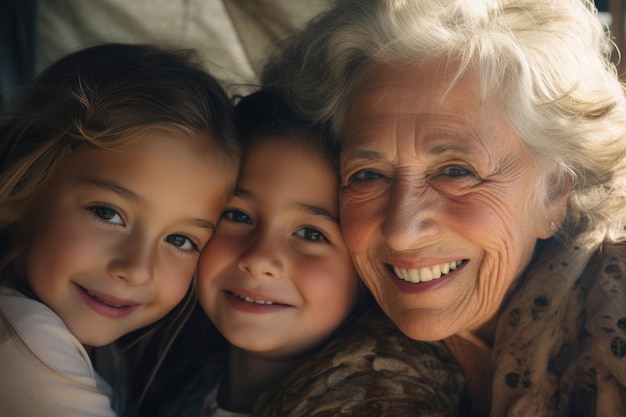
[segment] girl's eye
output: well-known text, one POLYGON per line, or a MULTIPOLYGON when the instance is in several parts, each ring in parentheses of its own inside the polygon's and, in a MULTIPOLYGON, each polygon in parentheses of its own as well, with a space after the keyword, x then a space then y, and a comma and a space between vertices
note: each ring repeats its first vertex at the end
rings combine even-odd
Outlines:
POLYGON ((310 227, 304 227, 298 230, 295 235, 303 239, 316 242, 328 241, 327 237, 320 231, 314 228, 310 227))
POLYGON ((183 235, 177 234, 173 234, 167 236, 165 240, 170 244, 183 251, 197 251, 199 250, 197 245, 187 237, 183 235))
POLYGON ((447 176, 456 177, 468 175, 472 172, 464 168, 452 166, 453 167, 448 167, 443 169, 440 174, 447 176))
POLYGON ((106 206, 94 206, 89 208, 90 211, 101 220, 105 222, 123 226, 124 223, 120 214, 114 209, 110 207, 106 206))
POLYGON ((242 223, 251 224, 253 223, 251 217, 249 216, 245 213, 239 210, 227 210, 223 212, 222 217, 223 217, 233 222, 238 223, 242 223))

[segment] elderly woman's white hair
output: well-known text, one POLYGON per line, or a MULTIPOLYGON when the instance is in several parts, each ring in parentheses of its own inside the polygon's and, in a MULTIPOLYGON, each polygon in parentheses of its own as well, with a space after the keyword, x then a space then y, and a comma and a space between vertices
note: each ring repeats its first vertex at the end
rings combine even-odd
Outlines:
POLYGON ((459 76, 468 69, 479 70, 482 97, 501 100, 505 116, 520 138, 537 158, 540 175, 533 197, 550 199, 570 188, 568 216, 561 229, 560 237, 566 237, 588 229, 605 225, 614 239, 623 241, 626 212, 626 101, 623 87, 609 58, 611 45, 591 0, 340 0, 333 13, 324 14, 311 22, 307 28, 290 39, 287 47, 268 60, 263 76, 263 83, 289 90, 295 108, 313 122, 330 122, 335 136, 341 137, 343 115, 352 90, 365 87, 360 81, 380 63, 410 66, 441 60, 460 63, 459 76))

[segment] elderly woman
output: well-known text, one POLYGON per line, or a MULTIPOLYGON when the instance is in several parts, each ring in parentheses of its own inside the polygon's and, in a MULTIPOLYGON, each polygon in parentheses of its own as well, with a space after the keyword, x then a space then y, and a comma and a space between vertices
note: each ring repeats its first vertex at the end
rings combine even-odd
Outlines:
POLYGON ((305 27, 265 68, 264 83, 287 90, 303 118, 330 125, 331 134, 340 145, 341 220, 345 238, 360 275, 384 311, 407 336, 420 341, 443 341, 463 368, 467 381, 467 400, 463 411, 473 416, 626 416, 626 178, 626 103, 624 89, 607 57, 610 47, 591 0, 344 0, 305 27))

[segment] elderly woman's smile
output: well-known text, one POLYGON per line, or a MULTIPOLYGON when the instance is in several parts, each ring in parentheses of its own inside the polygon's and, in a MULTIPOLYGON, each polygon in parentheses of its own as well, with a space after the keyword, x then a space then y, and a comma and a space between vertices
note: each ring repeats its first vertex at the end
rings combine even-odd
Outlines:
POLYGON ((386 313, 410 336, 422 340, 439 340, 466 329, 478 329, 487 322, 499 308, 507 292, 529 263, 537 239, 550 237, 546 205, 535 207, 530 204, 529 193, 537 180, 531 154, 504 121, 497 97, 481 101, 478 96, 478 79, 469 71, 448 90, 454 71, 447 77, 432 76, 442 72, 436 63, 399 71, 391 67, 380 67, 364 83, 368 88, 359 90, 350 98, 344 128, 344 146, 341 159, 342 192, 341 199, 341 221, 345 236, 360 275, 386 313))
POLYGON ((264 68, 263 82, 284 91, 303 118, 323 127, 340 165, 340 226, 358 273, 384 312, 408 337, 434 346, 442 342, 462 368, 467 382, 458 415, 477 417, 618 416, 626 416, 626 279, 626 105, 626 88, 611 58, 621 56, 610 39, 616 36, 599 20, 594 0, 436 0, 338 0, 330 10, 306 26, 264 68))
POLYGON ((426 283, 434 280, 436 281, 454 271, 463 264, 463 260, 447 262, 432 267, 412 268, 406 268, 395 266, 391 266, 392 269, 396 276, 402 280, 414 283, 426 283))

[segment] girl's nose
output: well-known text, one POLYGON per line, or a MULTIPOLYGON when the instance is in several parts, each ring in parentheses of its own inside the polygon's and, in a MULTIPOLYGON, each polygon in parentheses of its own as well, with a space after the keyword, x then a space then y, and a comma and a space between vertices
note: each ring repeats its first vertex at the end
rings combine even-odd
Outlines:
POLYGON ((147 239, 139 233, 135 233, 120 243, 120 248, 117 255, 113 258, 109 264, 109 272, 113 277, 127 281, 130 285, 146 285, 151 283, 153 279, 154 265, 154 261, 152 253, 153 247, 147 239))
POLYGON ((237 266, 242 271, 247 272, 256 278, 262 279, 266 278, 275 279, 281 279, 284 273, 284 265, 280 255, 280 247, 274 242, 266 236, 258 236, 251 239, 246 249, 241 255, 238 260, 237 266))

